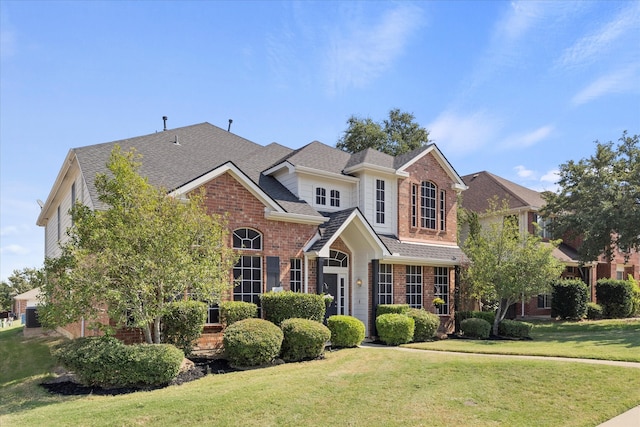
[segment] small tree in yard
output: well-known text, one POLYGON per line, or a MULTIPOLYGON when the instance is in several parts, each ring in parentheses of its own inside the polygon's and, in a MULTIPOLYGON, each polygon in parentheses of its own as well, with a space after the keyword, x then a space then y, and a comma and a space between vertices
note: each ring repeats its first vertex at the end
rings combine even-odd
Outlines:
POLYGON ((82 318, 97 326, 106 314, 119 327, 125 326, 142 328, 147 343, 160 343, 162 317, 168 302, 183 299, 187 295, 196 300, 219 302, 221 296, 233 287, 229 272, 236 260, 235 252, 226 246, 228 232, 221 218, 208 215, 203 206, 203 194, 193 194, 185 200, 169 197, 163 189, 156 188, 138 174, 139 157, 134 150, 123 153, 116 145, 107 166, 111 174, 98 174, 95 185, 100 201, 106 205, 105 210, 93 210, 79 204, 72 208, 74 226, 67 231, 71 239, 62 246, 62 255, 58 258, 45 260, 46 281, 43 287, 45 305, 40 312, 41 319, 46 326, 63 326, 82 318))
POLYGON ((526 233, 520 233, 517 218, 510 216, 506 204, 499 210, 495 203, 487 213, 488 217, 503 218, 503 221, 494 222, 470 235, 462 247, 471 262, 466 273, 470 293, 476 299, 492 299, 499 302, 492 330, 493 335, 498 335, 498 326, 505 317, 508 307, 521 299, 525 301, 539 294, 549 292, 551 282, 559 277, 563 268, 562 264, 551 256, 553 245, 542 245, 539 237, 526 233))

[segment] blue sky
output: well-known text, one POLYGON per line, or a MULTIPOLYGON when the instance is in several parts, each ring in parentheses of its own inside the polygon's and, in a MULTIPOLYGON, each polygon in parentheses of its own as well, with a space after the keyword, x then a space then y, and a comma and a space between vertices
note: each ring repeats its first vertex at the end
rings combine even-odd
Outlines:
POLYGON ((445 1, 423 2, 213 2, 90 2, 22 1, 0 0, 0 252, 1 279, 6 279, 14 269, 42 266, 44 230, 35 225, 39 210, 36 199, 46 199, 68 149, 161 131, 163 115, 168 116, 168 128, 206 122, 225 128, 233 118, 232 132, 263 145, 275 141, 294 149, 315 140, 334 145, 346 127, 346 120, 352 115, 383 121, 392 107, 411 112, 461 175, 486 170, 536 190, 553 189, 558 165, 592 155, 595 141, 616 141, 625 129, 632 134, 640 134, 640 1, 522 2, 445 1))

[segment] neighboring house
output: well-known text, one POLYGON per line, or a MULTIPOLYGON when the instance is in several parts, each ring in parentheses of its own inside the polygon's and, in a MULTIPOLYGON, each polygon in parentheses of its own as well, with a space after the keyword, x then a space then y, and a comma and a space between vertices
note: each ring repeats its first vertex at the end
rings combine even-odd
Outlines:
MULTIPOLYGON (((37 225, 45 227, 45 257, 60 255, 59 243, 66 239, 65 230, 72 225, 68 212, 74 200, 78 200, 93 209, 101 209, 94 184, 96 173, 104 172, 113 147, 118 143, 124 151, 134 147, 143 156, 140 171, 153 184, 166 188, 171 195, 180 196, 204 188, 208 212, 228 214, 229 244, 240 251, 241 258, 230 274, 230 280, 241 278, 233 293, 233 299, 260 303, 259 294, 278 288, 308 293, 328 293, 336 298, 327 313, 354 315, 366 325, 368 337, 374 334, 374 313, 378 304, 403 303, 437 312, 446 328, 451 326, 456 268, 464 256, 457 244, 457 196, 467 186, 435 145, 431 144, 395 158, 370 148, 352 155, 317 141, 295 150, 273 143, 264 147, 208 123, 204 123, 124 140, 72 149, 67 156, 37 221, 37 225), (431 303, 436 296, 447 302, 436 311, 431 303)), ((219 331, 217 306, 210 307, 206 332, 219 331)), ((91 333, 78 323, 65 328, 69 335, 78 336, 91 333)))
POLYGON ((26 309, 29 308, 36 307, 40 304, 39 302, 40 288, 35 288, 20 294, 16 295, 13 299, 13 312, 16 318, 20 319, 22 315, 26 314, 26 309))
MULTIPOLYGON (((485 171, 461 177, 468 188, 463 194, 461 206, 480 215, 481 224, 504 219, 482 216, 490 207, 490 200, 498 200, 500 208, 503 199, 508 201, 508 215, 513 215, 517 217, 521 233, 537 233, 547 242, 551 237, 547 222, 538 213, 545 203, 541 193, 527 188, 485 171), (535 223, 539 224, 536 230, 535 223)), ((636 280, 640 279, 640 254, 634 253, 625 261, 623 254, 616 252, 614 259, 610 262, 603 258, 587 263, 582 263, 579 259, 577 251, 580 244, 579 240, 562 242, 553 252, 553 256, 564 264, 565 268, 562 274, 562 278, 577 278, 583 280, 589 287, 591 294, 591 300, 595 302, 595 284, 599 278, 626 279, 630 273, 636 280)), ((544 294, 533 300, 516 304, 513 315, 522 316, 546 316, 551 314, 551 300, 550 295, 544 294)))

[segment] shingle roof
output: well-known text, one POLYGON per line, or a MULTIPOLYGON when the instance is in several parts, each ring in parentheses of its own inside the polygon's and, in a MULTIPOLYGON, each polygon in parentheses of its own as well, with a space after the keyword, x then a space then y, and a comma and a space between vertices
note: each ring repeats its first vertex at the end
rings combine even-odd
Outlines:
POLYGON ((485 171, 463 176, 462 179, 469 188, 463 193, 462 202, 462 207, 477 212, 484 212, 490 207, 489 200, 497 196, 499 200, 508 199, 510 209, 523 208, 531 208, 538 209, 542 207, 545 203, 539 192, 527 188, 505 179, 485 171))
POLYGON ((379 235, 379 237, 392 254, 397 254, 403 257, 420 258, 427 259, 431 261, 435 261, 439 260, 446 264, 458 264, 464 260, 464 254, 460 248, 456 246, 451 246, 433 245, 422 243, 401 242, 396 236, 379 235))
POLYGON ((371 148, 368 148, 357 153, 352 154, 349 160, 345 166, 345 169, 351 167, 364 163, 390 168, 394 168, 394 157, 371 148))
POLYGON ((335 234, 349 217, 357 208, 352 208, 328 214, 327 215, 328 220, 320 228, 321 234, 321 238, 313 244, 308 250, 312 252, 321 250, 335 234))
POLYGON ((288 212, 320 216, 310 205, 300 200, 275 179, 262 175, 261 171, 281 158, 290 154, 292 150, 277 144, 270 144, 264 147, 206 122, 199 124, 155 133, 148 135, 73 149, 88 185, 91 197, 95 205, 99 207, 94 181, 95 173, 104 173, 112 149, 117 143, 124 151, 134 148, 142 155, 142 164, 139 171, 141 175, 146 176, 153 185, 165 187, 169 192, 207 173, 221 165, 230 161, 237 166, 288 212))
POLYGON ((344 170, 351 156, 350 154, 317 141, 315 141, 293 152, 288 156, 282 159, 281 161, 285 160, 295 166, 302 166, 339 174, 344 170))

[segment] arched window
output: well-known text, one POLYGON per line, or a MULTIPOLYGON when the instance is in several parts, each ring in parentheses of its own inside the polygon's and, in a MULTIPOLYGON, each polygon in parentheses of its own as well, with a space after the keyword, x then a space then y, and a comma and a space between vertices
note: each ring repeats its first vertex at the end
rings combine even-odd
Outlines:
POLYGON ((325 261, 325 266, 338 267, 348 267, 348 254, 343 252, 334 250, 330 250, 330 256, 325 261))
POLYGON ((421 227, 431 229, 436 229, 436 186, 432 182, 424 181, 421 185, 421 227))
POLYGON ((240 228, 233 231, 233 249, 241 249, 262 250, 262 234, 255 230, 248 228, 240 228))

